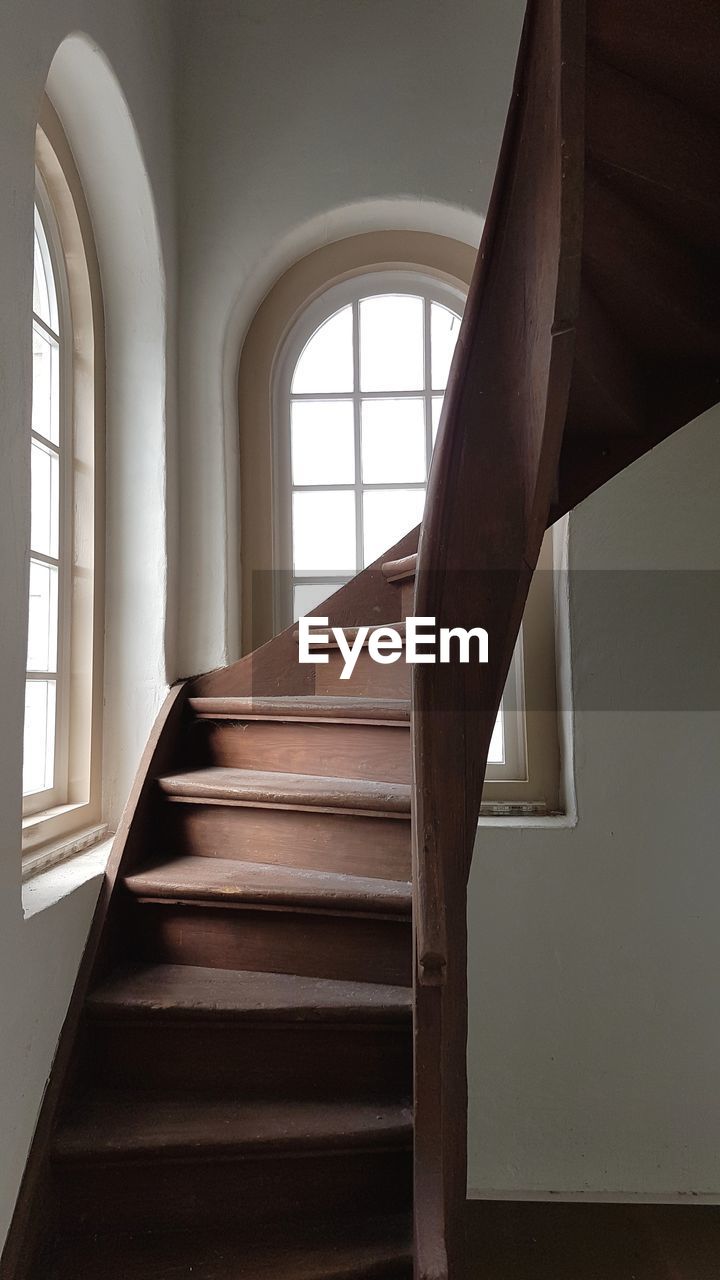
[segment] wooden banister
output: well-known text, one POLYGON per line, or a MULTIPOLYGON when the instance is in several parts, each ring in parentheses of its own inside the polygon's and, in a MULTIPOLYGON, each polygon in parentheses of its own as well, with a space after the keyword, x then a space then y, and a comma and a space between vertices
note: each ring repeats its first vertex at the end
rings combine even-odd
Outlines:
POLYGON ((490 636, 488 665, 420 665, 413 671, 414 867, 416 971, 416 1273, 420 1280, 439 1280, 459 1274, 461 1212, 465 1197, 466 885, 474 844, 488 750, 529 586, 553 496, 571 378, 580 282, 585 34, 582 0, 530 0, 498 175, 451 372, 431 473, 418 553, 415 613, 435 617, 438 626, 484 627, 490 636))

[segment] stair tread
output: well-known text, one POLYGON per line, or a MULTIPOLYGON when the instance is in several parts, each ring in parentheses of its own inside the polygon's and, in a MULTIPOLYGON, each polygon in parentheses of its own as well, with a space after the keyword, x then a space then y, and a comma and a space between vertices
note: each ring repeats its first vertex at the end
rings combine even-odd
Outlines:
POLYGON ((243 862, 235 860, 186 855, 169 860, 125 877, 125 886, 138 898, 220 901, 230 903, 267 903, 282 906, 296 905, 324 910, 339 909, 353 911, 409 916, 412 903, 411 883, 267 864, 243 862))
POLYGON ((297 696, 265 698, 223 696, 189 698, 189 704, 198 717, 209 718, 276 720, 322 721, 389 723, 410 723, 410 701, 405 699, 339 698, 320 696, 310 698, 297 696))
POLYGON ((412 554, 398 559, 386 561, 382 566, 382 572, 384 577, 390 582, 408 580, 415 577, 417 566, 417 552, 412 554))
POLYGON ((150 1092, 97 1089, 72 1103, 56 1132, 53 1148, 55 1160, 94 1160, 134 1158, 151 1154, 162 1158, 265 1155, 275 1153, 408 1145, 412 1135, 412 1113, 410 1107, 395 1103, 366 1103, 349 1100, 327 1102, 274 1100, 244 1102, 234 1097, 209 1098, 195 1094, 158 1094, 150 1092))
POLYGON ((186 1274, 196 1280, 366 1280, 410 1278, 412 1254, 410 1216, 398 1215, 322 1226, 314 1231, 294 1225, 290 1244, 267 1238, 253 1240, 228 1230, 196 1230, 191 1233, 155 1233, 133 1236, 84 1236, 66 1239, 53 1253, 49 1271, 44 1271, 44 1280, 69 1280, 81 1275, 84 1280, 176 1280, 186 1274))
POLYGON ((407 988, 383 984, 363 983, 263 972, 224 970, 196 966, 137 964, 118 969, 89 994, 87 1005, 90 1012, 103 1018, 145 1017, 177 1019, 301 1022, 306 1021, 395 1021, 411 1017, 412 994, 407 988))
POLYGON ((374 781, 370 780, 221 767, 211 767, 161 777, 158 781, 161 788, 168 796, 175 798, 224 800, 272 806, 357 810, 396 814, 409 817, 411 788, 408 784, 374 781))

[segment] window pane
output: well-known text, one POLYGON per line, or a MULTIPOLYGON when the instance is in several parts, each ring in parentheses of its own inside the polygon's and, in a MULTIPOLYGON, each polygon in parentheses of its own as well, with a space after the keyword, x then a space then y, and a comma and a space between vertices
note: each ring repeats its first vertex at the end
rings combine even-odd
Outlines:
POLYGON ((295 571, 309 573, 338 572, 349 576, 356 571, 355 497, 353 492, 341 491, 301 492, 293 494, 293 550, 295 571))
POLYGON ((56 690, 54 681, 26 681, 24 737, 23 782, 23 795, 49 789, 54 785, 54 754, 56 690))
POLYGON ((39 239, 36 230, 34 238, 33 304, 33 312, 47 324, 51 325, 50 312, 50 303, 47 280, 43 263, 39 239))
POLYGON ((434 303, 431 306, 431 354, 432 388, 440 390, 446 387, 450 366, 460 327, 460 318, 444 306, 434 303))
POLYGON ((58 602, 57 584, 59 574, 56 568, 31 560, 30 569, 27 670, 55 672, 57 668, 58 602))
POLYGON ((38 326, 33 325, 33 372, 32 395, 32 429, 57 444, 59 436, 59 364, 57 344, 45 334, 38 326))
POLYGON ((423 399, 363 400, 361 408, 362 436, 362 474, 364 483, 384 483, 422 481, 426 475, 424 405, 423 399))
POLYGON ((342 581, 329 581, 322 583, 299 583, 294 586, 293 609, 293 620, 295 621, 309 612, 328 598, 343 585, 342 581))
POLYGON ((504 749, 504 732, 502 707, 496 721, 491 739, 488 756, 488 763, 495 764, 499 764, 504 763, 505 756, 504 749))
POLYGON ((57 455, 33 440, 31 446, 31 550, 57 559, 58 553, 59 527, 59 460, 57 455))
POLYGON ((432 442, 434 447, 437 437, 444 396, 437 396, 432 398, 432 442))
POLYGON ((423 324, 423 299, 416 297, 401 295, 384 295, 365 299, 360 302, 360 349, 361 389, 367 391, 421 390, 423 386, 424 349, 423 324))
POLYGON ((292 482, 297 485, 353 484, 355 477, 354 432, 354 414, 352 401, 295 401, 291 408, 292 482))
POLYGON ((47 325, 57 333, 59 331, 58 318, 57 297, 51 259, 47 239, 39 212, 36 206, 35 213, 33 302, 33 310, 47 325))
POLYGON ((352 392, 354 384, 352 330, 352 309, 349 305, 324 322, 307 343, 297 362, 292 383, 292 392, 296 394, 326 392, 352 392))
POLYGON ((363 494, 364 534, 364 565, 370 564, 421 521, 425 498, 425 489, 370 490, 363 494))

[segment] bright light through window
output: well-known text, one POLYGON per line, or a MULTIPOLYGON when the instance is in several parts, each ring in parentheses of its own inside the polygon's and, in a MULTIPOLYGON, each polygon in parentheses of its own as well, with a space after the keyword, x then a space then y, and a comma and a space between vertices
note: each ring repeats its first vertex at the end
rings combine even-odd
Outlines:
POLYGON ((55 783, 59 629, 59 588, 61 543, 60 368, 61 338, 57 287, 47 238, 40 214, 36 210, 34 243, 32 424, 31 429, 31 546, 24 740, 23 795, 52 792, 55 783))
POLYGON ((327 585, 344 580, 372 561, 421 520, 429 466, 451 360, 461 316, 429 296, 390 292, 361 297, 324 320, 306 342, 291 376, 290 443, 292 483, 294 603, 296 615, 327 585), (315 588, 308 579, 322 579, 315 588))

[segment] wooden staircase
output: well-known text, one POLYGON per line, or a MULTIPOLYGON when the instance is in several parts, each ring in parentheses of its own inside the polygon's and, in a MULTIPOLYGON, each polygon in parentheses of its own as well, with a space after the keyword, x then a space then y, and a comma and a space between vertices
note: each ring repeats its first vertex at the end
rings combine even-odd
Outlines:
POLYGON ((460 1280, 465 1129, 465 895, 489 740, 545 525, 720 397, 720 179, 718 81, 720 15, 710 0, 675 5, 571 0, 531 0, 497 183, 448 388, 419 549, 417 529, 315 611, 342 628, 398 622, 414 611, 450 626, 485 626, 495 639, 488 668, 429 667, 378 666, 364 653, 348 685, 336 650, 320 668, 300 667, 294 627, 239 662, 173 689, 152 735, 121 827, 56 1059, 0 1271, 1 1280, 371 1280, 460 1280))
POLYGON ((113 904, 80 1005, 42 1178, 47 1230, 29 1274, 43 1280, 77 1277, 274 1277, 399 1279, 412 1275, 412 995, 409 701, 399 698, 186 697, 182 688, 172 701, 179 719, 165 766, 156 757, 140 785, 142 822, 130 822, 124 852, 115 852, 113 904))

